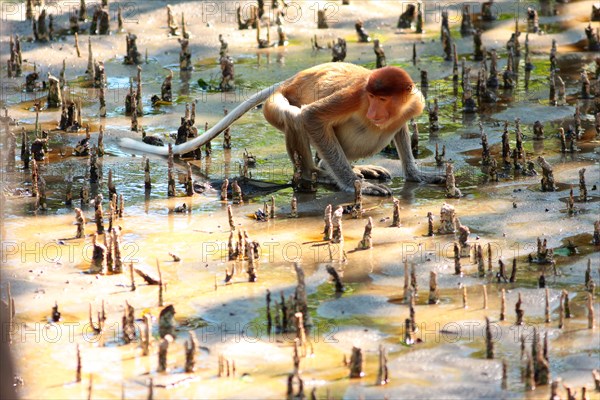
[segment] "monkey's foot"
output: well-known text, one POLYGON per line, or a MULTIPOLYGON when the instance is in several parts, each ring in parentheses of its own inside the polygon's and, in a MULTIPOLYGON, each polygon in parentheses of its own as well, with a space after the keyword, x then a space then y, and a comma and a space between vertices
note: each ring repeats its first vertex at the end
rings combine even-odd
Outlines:
POLYGON ((353 170, 356 175, 365 179, 371 179, 386 180, 391 179, 391 175, 389 171, 385 168, 373 165, 361 165, 357 166, 353 166, 353 170))
POLYGON ((431 183, 436 184, 445 183, 446 179, 445 175, 442 175, 430 173, 415 173, 417 174, 412 174, 407 177, 407 181, 427 183, 431 183))
POLYGON ((382 184, 376 184, 369 182, 363 181, 361 188, 361 193, 366 195, 379 196, 391 196, 392 192, 390 188, 382 184))

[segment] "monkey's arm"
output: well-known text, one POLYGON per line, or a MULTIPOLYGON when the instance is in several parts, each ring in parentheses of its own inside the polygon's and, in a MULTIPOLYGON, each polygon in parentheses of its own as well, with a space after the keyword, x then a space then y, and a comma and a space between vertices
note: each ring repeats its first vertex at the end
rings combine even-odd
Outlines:
POLYGON ((413 156, 411 148, 410 137, 407 124, 405 124, 395 135, 393 140, 399 157, 402 163, 405 174, 408 181, 434 183, 441 183, 445 182, 445 176, 443 175, 431 174, 420 171, 413 156))
MULTIPOLYGON (((350 192, 354 190, 354 181, 358 179, 343 150, 335 134, 334 129, 335 124, 342 122, 360 109, 360 102, 361 96, 352 89, 343 89, 327 97, 301 107, 301 117, 305 132, 309 135, 310 141, 316 148, 322 164, 341 190, 350 192)), ((362 193, 370 195, 391 195, 391 190, 385 186, 362 181, 362 193)))

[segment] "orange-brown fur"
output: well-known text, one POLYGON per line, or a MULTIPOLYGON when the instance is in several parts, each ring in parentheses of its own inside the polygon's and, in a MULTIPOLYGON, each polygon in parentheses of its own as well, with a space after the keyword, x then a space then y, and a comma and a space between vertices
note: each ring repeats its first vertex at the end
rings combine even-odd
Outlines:
MULTIPOLYGON (((185 154, 207 143, 247 112, 264 101, 264 114, 267 121, 285 133, 286 148, 292 161, 296 152, 300 157, 303 176, 308 179, 316 171, 320 180, 332 180, 341 190, 354 191, 354 180, 364 178, 391 178, 389 172, 378 166, 351 166, 350 161, 376 154, 392 140, 397 150, 407 179, 414 181, 440 182, 444 179, 439 176, 425 174, 418 170, 412 153, 407 126, 408 121, 422 112, 424 105, 423 97, 406 72, 396 67, 386 67, 373 71, 349 63, 326 63, 300 72, 287 80, 262 90, 243 102, 210 129, 196 138, 172 148, 173 154, 185 154), (313 160, 313 149, 317 152, 321 161, 317 167, 313 160)), ((154 146, 123 137, 119 142, 121 146, 153 154, 167 155, 167 148, 154 146)), ((392 193, 386 186, 363 181, 362 188, 363 193, 377 195, 388 195, 392 193)))
MULTIPOLYGON (((303 172, 306 178, 317 169, 312 159, 311 147, 315 149, 322 160, 321 165, 342 190, 353 190, 353 182, 357 178, 348 162, 373 155, 380 151, 394 139, 408 179, 433 181, 417 171, 410 148, 406 122, 423 112, 424 104, 422 96, 404 71, 392 68, 378 72, 379 84, 390 81, 403 83, 387 91, 391 96, 369 96, 366 88, 372 71, 356 65, 345 63, 325 63, 300 72, 283 83, 272 97, 267 100, 263 109, 266 120, 285 134, 287 150, 292 161, 295 151, 301 156, 303 172), (383 116, 386 121, 377 125, 367 117, 368 111, 374 116, 383 116)), ((370 194, 390 194, 384 189, 366 182, 364 192, 370 194)))

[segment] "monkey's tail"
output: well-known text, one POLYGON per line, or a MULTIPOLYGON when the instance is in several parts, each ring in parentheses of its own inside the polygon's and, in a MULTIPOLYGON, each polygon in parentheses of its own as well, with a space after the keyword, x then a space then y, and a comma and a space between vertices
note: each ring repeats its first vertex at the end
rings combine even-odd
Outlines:
MULTIPOLYGON (((229 113, 214 126, 201 135, 185 143, 173 146, 173 154, 182 154, 187 153, 209 142, 217 136, 247 112, 269 98, 282 83, 282 81, 262 90, 246 100, 229 113)), ((129 138, 121 138, 118 142, 121 147, 142 152, 164 156, 168 155, 168 147, 164 146, 154 146, 129 138)))

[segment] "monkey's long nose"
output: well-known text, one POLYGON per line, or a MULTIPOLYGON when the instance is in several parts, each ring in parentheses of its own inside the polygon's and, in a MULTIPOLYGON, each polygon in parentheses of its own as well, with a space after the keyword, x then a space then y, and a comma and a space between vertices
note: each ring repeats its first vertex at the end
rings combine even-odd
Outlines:
POLYGON ((366 116, 371 122, 377 125, 384 123, 387 119, 387 115, 382 115, 376 112, 369 109, 366 116))
POLYGON ((369 107, 368 111, 367 112, 367 118, 373 122, 381 121, 381 120, 385 119, 385 116, 378 112, 377 107, 369 107))

